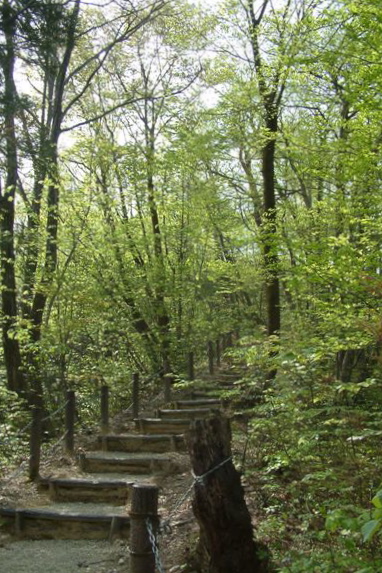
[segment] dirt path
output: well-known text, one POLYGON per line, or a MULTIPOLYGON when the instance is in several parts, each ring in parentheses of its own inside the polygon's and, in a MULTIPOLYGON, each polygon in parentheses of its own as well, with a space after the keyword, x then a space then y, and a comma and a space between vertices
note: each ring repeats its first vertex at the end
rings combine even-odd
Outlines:
MULTIPOLYGON (((129 549, 127 540, 119 540, 114 542, 87 540, 52 540, 36 541, 15 539, 2 532, 0 523, 0 573, 128 573, 129 549)), ((159 511, 162 522, 169 522, 169 526, 159 539, 160 555, 164 570, 168 573, 194 573, 192 565, 192 555, 198 535, 198 528, 191 509, 192 479, 187 454, 171 454, 177 457, 178 472, 173 475, 161 476, 154 480, 160 488, 159 511)), ((24 472, 17 477, 3 481, 0 496, 0 504, 13 507, 36 507, 47 504, 47 494, 41 494, 35 484, 28 482, 24 472)), ((46 476, 62 475, 69 478, 81 476, 75 457, 68 457, 59 451, 42 462, 41 473, 46 476)), ((79 436, 77 455, 81 450, 94 448, 94 437, 89 436, 79 436)), ((115 433, 119 433, 119 416, 113 421, 115 433)), ((124 421, 124 413, 120 414, 122 426, 124 421)))
POLYGON ((106 541, 81 541, 63 540, 29 541, 4 541, 0 549, 0 573, 126 573, 128 569, 128 548, 116 543, 111 544, 106 541))
MULTIPOLYGON (((0 573, 128 573, 129 547, 125 541, 118 540, 111 543, 107 541, 88 541, 84 540, 76 541, 69 540, 19 541, 3 534, 0 538, 0 573)), ((163 565, 166 571, 191 573, 192 569, 184 567, 189 558, 198 530, 191 508, 191 494, 189 490, 192 478, 188 470, 180 474, 166 477, 160 484, 160 500, 159 513, 164 521, 169 520, 171 526, 160 538, 160 552, 163 565), (185 498, 188 491, 189 495, 185 498)), ((25 493, 33 496, 34 486, 29 483, 25 493)))

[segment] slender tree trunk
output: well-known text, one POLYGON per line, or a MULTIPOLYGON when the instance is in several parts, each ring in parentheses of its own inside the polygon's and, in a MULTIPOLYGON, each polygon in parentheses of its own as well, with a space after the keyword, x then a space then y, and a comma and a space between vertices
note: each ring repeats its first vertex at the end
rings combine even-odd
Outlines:
POLYGON ((276 144, 275 139, 278 131, 277 110, 272 106, 270 110, 266 110, 266 125, 269 136, 267 141, 262 150, 262 166, 264 211, 262 221, 263 245, 264 260, 266 273, 266 283, 265 288, 266 292, 267 312, 267 335, 278 335, 280 330, 281 323, 280 302, 280 291, 278 267, 279 262, 278 257, 276 240, 277 226, 277 219, 275 189, 275 150, 276 144))
POLYGON ((279 335, 281 323, 280 302, 280 291, 277 246, 276 240, 277 232, 277 210, 275 188, 275 161, 276 139, 278 132, 278 119, 279 109, 284 87, 280 82, 280 75, 277 69, 273 72, 272 78, 268 78, 264 71, 264 64, 260 49, 258 33, 260 25, 269 1, 264 0, 260 9, 259 16, 255 15, 253 0, 248 0, 246 7, 253 55, 253 62, 257 77, 257 83, 263 109, 264 125, 266 132, 266 140, 262 149, 262 169, 264 210, 261 220, 261 229, 264 264, 266 275, 266 282, 265 286, 267 310, 267 335, 279 335))

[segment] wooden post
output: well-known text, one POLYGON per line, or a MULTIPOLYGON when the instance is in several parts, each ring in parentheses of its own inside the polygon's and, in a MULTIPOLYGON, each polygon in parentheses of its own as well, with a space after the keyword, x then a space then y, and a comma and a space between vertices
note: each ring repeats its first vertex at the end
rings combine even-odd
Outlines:
POLYGON ((32 422, 30 436, 30 446, 29 469, 29 479, 32 481, 36 480, 39 476, 40 459, 41 451, 42 425, 42 409, 39 405, 34 405, 32 409, 32 422))
MULTIPOLYGON (((239 474, 234 467, 231 457, 231 432, 229 420, 221 415, 193 421, 186 437, 186 441, 189 449, 194 476, 203 476, 200 480, 196 479, 194 492, 193 509, 200 527, 200 549, 208 565, 208 573, 267 573, 268 563, 264 556, 264 548, 254 540, 250 514, 245 503, 244 493, 239 474)), ((205 564, 201 563, 201 570, 205 564)))
POLYGON ((158 509, 158 486, 135 484, 132 489, 132 494, 130 516, 130 573, 155 573, 155 556, 149 536, 147 520, 149 520, 156 540, 157 529, 158 531, 159 518, 157 513, 158 509))
POLYGON ((139 416, 139 375, 138 371, 133 373, 132 382, 132 394, 133 404, 132 409, 133 419, 137 419, 139 416))
POLYGON ((164 377, 164 399, 166 403, 169 403, 171 400, 171 378, 169 374, 165 374, 164 377))
POLYGON ((65 447, 68 454, 72 454, 74 450, 74 434, 75 412, 75 391, 67 391, 66 396, 67 401, 66 405, 65 414, 65 427, 66 431, 65 442, 65 447))
POLYGON ((106 384, 101 387, 101 430, 103 434, 107 433, 109 429, 109 388, 106 384))
POLYGON ((192 381, 195 379, 194 364, 194 352, 192 351, 190 351, 188 355, 188 379, 192 381))
POLYGON ((220 342, 220 338, 217 338, 216 343, 216 363, 219 368, 221 365, 221 351, 220 342))
POLYGON ((170 372, 170 368, 167 360, 164 360, 163 367, 163 374, 162 378, 164 385, 164 399, 167 404, 171 401, 171 391, 172 377, 170 372))
POLYGON ((210 341, 208 343, 208 358, 209 370, 209 374, 212 375, 214 374, 214 352, 213 343, 214 342, 210 341))

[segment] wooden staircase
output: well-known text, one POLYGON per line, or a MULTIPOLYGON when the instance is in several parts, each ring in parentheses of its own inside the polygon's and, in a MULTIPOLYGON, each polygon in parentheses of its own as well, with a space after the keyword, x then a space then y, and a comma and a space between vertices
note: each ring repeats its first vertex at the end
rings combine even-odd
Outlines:
POLYGON ((205 417, 223 406, 221 400, 213 395, 223 379, 224 386, 234 379, 218 375, 208 380, 208 391, 194 389, 164 409, 159 409, 153 417, 145 417, 134 420, 135 432, 101 435, 96 438, 97 451, 80 452, 78 460, 81 477, 46 477, 39 480, 39 489, 47 495, 47 504, 40 507, 0 507, 0 519, 8 531, 19 538, 30 539, 96 539, 127 538, 129 534, 128 505, 132 486, 137 483, 154 483, 155 476, 174 474, 182 470, 174 460, 172 454, 185 452, 184 434, 188 429, 192 420, 205 417))

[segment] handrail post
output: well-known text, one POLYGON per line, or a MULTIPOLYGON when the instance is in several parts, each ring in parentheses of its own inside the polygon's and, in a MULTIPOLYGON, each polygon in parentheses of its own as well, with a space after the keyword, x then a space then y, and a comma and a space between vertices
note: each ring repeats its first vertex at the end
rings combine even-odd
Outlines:
POLYGON ((103 434, 107 433, 109 429, 109 388, 106 384, 101 387, 101 430, 103 434))
POLYGON ((132 411, 133 419, 137 419, 139 416, 139 374, 138 372, 134 372, 132 378, 132 401, 133 399, 132 411))
POLYGON ((137 484, 132 487, 132 495, 130 515, 130 573, 155 573, 156 566, 154 548, 149 533, 149 526, 156 541, 156 539, 159 522, 158 512, 158 486, 137 484))
POLYGON ((66 394, 65 422, 65 427, 66 431, 65 438, 65 449, 68 454, 73 454, 74 448, 74 434, 75 412, 75 391, 69 390, 66 394))
POLYGON ((220 367, 221 365, 221 351, 220 340, 219 336, 216 340, 216 363, 217 367, 220 367))
POLYGON ((167 359, 165 359, 163 363, 163 374, 162 378, 164 385, 164 399, 167 404, 171 401, 171 392, 172 376, 170 371, 170 367, 167 359))
POLYGON ((191 350, 188 354, 188 369, 187 367, 188 373, 188 378, 191 382, 192 381, 195 379, 194 362, 194 352, 192 351, 191 350))
POLYGON ((30 436, 30 446, 29 469, 29 479, 32 481, 36 480, 39 476, 41 449, 42 427, 42 408, 38 405, 34 405, 32 409, 32 422, 30 436))
POLYGON ((208 360, 209 370, 209 374, 212 375, 214 374, 214 354, 213 343, 212 341, 208 341, 208 360))
POLYGON ((166 403, 169 403, 171 400, 171 377, 169 373, 164 375, 164 399, 166 403))

